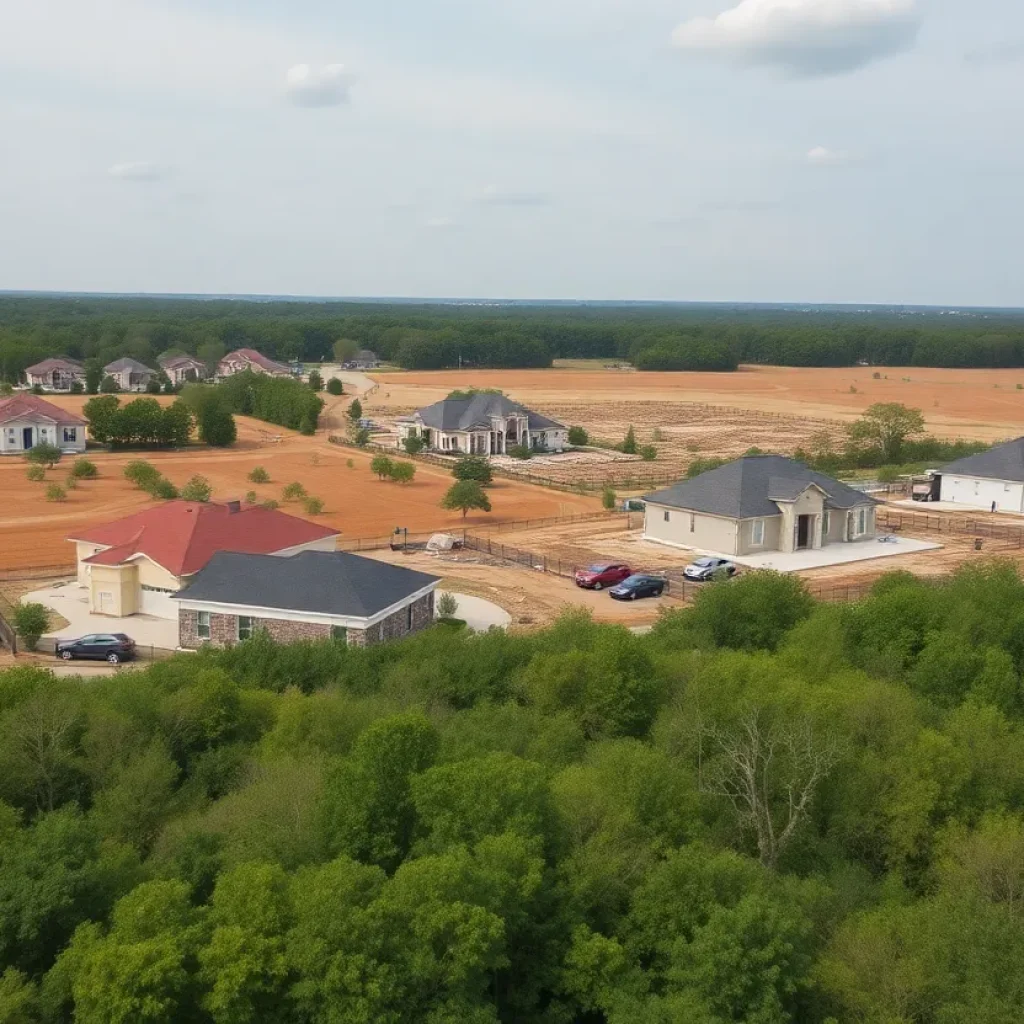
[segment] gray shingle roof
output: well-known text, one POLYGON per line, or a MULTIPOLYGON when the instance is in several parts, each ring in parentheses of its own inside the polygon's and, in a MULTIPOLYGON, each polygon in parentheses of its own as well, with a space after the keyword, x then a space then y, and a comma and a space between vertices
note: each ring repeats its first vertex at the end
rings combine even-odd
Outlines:
POLYGON ((129 357, 125 357, 119 359, 104 367, 105 372, 110 374, 122 372, 126 370, 133 373, 146 373, 151 374, 154 372, 149 367, 134 359, 129 357))
POLYGON ((658 492, 645 496, 648 503, 733 518, 753 518, 780 515, 780 510, 774 500, 794 500, 812 483, 826 492, 825 506, 829 508, 846 509, 878 503, 875 499, 839 481, 817 472, 794 460, 782 456, 765 455, 744 457, 658 492))
POLYGON ((217 553, 175 597, 185 600, 366 618, 402 601, 440 578, 349 553, 308 551, 285 557, 224 552, 217 553))
POLYGON ((940 470, 941 474, 952 474, 1007 481, 1024 482, 1024 436, 995 447, 989 450, 954 461, 940 470))
POLYGON ((448 431, 463 431, 477 428, 490 429, 492 416, 506 417, 515 413, 527 414, 529 429, 564 429, 564 425, 532 411, 502 395, 494 394, 478 394, 466 399, 447 399, 421 409, 416 412, 426 427, 448 431))

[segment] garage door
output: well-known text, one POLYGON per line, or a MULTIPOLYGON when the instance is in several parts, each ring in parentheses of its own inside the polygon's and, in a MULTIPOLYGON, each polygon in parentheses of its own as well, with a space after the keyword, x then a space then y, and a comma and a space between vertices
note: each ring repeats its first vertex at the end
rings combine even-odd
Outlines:
POLYGON ((139 611, 143 614, 170 619, 176 619, 178 612, 177 604, 172 599, 170 593, 142 589, 140 606, 139 611))

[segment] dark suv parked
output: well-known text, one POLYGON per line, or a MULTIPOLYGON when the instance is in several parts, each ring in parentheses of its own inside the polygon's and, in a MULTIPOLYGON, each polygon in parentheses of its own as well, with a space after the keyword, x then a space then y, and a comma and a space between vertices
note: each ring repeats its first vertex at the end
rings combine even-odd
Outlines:
POLYGON ((607 592, 615 599, 622 600, 633 600, 644 597, 657 597, 662 595, 667 585, 666 579, 662 577, 639 574, 635 574, 607 592))
POLYGON ((117 634, 91 634, 75 640, 58 642, 55 651, 57 657, 67 661, 75 659, 87 659, 104 660, 112 664, 135 659, 135 642, 125 634, 117 634))

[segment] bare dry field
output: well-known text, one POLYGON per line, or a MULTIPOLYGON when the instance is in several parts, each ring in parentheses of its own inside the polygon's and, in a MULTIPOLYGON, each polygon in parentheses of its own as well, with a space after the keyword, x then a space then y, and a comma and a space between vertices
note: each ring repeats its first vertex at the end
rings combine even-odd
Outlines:
POLYGON ((440 399, 454 388, 499 388, 513 398, 543 411, 550 405, 584 403, 602 406, 617 403, 699 403, 777 413, 813 420, 851 421, 874 402, 899 402, 923 410, 929 429, 937 435, 992 441, 1024 433, 1024 386, 1024 370, 955 370, 916 368, 796 368, 745 366, 735 373, 664 373, 582 369, 527 370, 523 371, 479 370, 391 373, 379 377, 380 389, 372 398, 374 406, 418 407, 440 399))
MULTIPOLYGON (((135 458, 145 457, 178 486, 197 473, 210 479, 216 499, 238 498, 253 490, 259 499, 280 499, 283 486, 293 481, 301 482, 309 494, 321 498, 326 508, 317 520, 340 530, 345 538, 380 536, 400 525, 415 533, 465 525, 476 527, 491 521, 554 517, 594 511, 600 507, 596 499, 562 493, 503 479, 491 489, 492 514, 471 513, 464 522, 461 514, 442 511, 438 503, 452 481, 443 469, 419 464, 415 481, 405 486, 378 481, 369 471, 370 454, 327 443, 326 430, 311 438, 239 416, 239 443, 231 449, 218 450, 196 447, 185 451, 161 453, 90 453, 100 472, 98 480, 84 481, 59 504, 45 501, 46 484, 27 481, 25 461, 19 457, 0 458, 0 569, 64 565, 73 561, 73 550, 65 538, 89 526, 125 516, 153 503, 149 496, 137 490, 122 477, 125 464, 135 458), (267 468, 272 483, 258 486, 247 482, 247 474, 257 465, 267 468), (264 434, 281 434, 280 443, 266 443, 264 434)), ((64 481, 65 470, 61 465, 48 473, 48 481, 64 481)), ((82 405, 82 398, 56 398, 57 403, 72 408, 82 405)), ((281 503, 284 510, 297 515, 305 515, 298 503, 281 503)))

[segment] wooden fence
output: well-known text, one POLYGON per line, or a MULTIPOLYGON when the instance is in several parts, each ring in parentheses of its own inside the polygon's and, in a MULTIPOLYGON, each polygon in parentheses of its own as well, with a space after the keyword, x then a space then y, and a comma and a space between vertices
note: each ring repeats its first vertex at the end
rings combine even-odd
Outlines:
POLYGON ((13 655, 18 653, 18 641, 13 618, 14 606, 0 593, 0 645, 6 645, 13 655))
POLYGON ((1013 546, 1024 547, 1024 527, 1013 524, 1003 523, 967 516, 958 516, 941 513, 930 514, 923 512, 895 510, 891 508, 879 508, 876 513, 876 522, 878 529, 896 532, 918 532, 965 536, 997 540, 1013 546))

